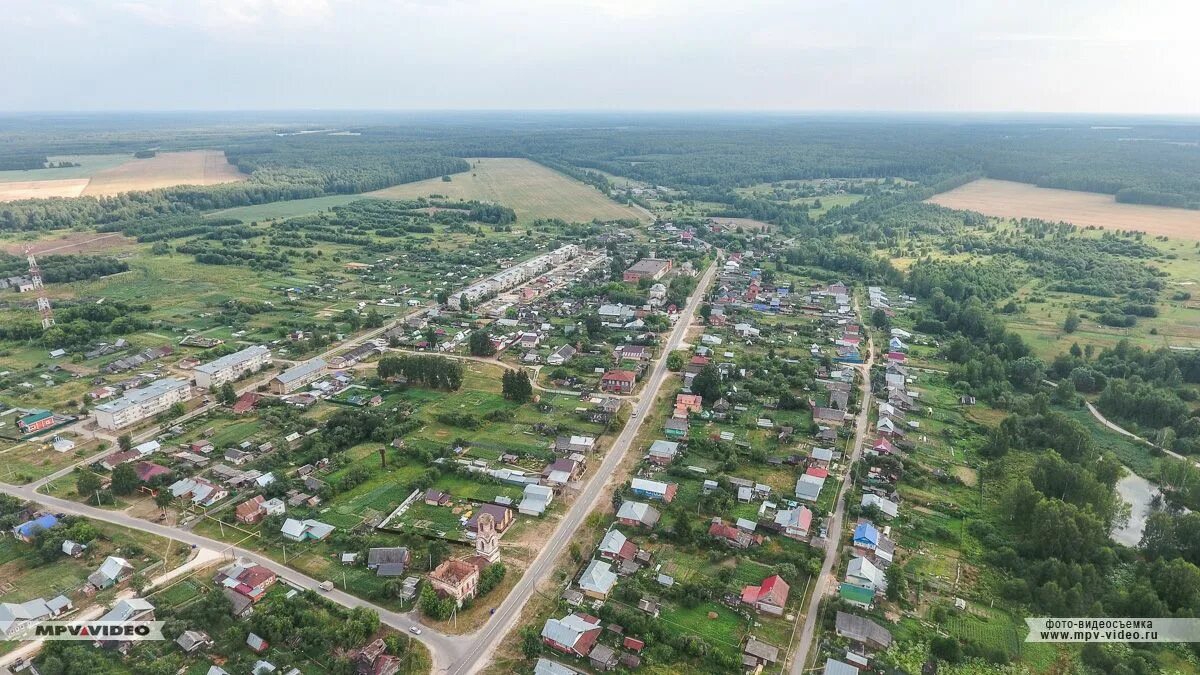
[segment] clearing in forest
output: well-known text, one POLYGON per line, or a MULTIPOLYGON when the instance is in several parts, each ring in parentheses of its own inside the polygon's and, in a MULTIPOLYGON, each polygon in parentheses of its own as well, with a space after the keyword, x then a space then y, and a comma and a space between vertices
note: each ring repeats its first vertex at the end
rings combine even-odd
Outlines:
POLYGON ((980 179, 930 198, 929 202, 950 208, 975 211, 991 216, 1007 218, 1035 218, 1053 222, 1066 221, 1081 227, 1094 226, 1112 230, 1135 230, 1149 234, 1188 239, 1200 239, 1200 211, 1149 205, 1118 203, 1112 195, 1036 187, 1030 184, 989 179, 980 179))
POLYGON ((440 195, 451 200, 477 200, 495 203, 512 208, 522 224, 541 218, 557 218, 570 222, 587 222, 593 220, 643 219, 644 215, 635 209, 615 202, 594 188, 528 159, 512 158, 469 158, 472 167, 469 171, 452 175, 450 183, 437 178, 395 186, 366 194, 370 196, 395 199, 408 199, 440 195))
POLYGON ((214 150, 198 150, 196 151, 160 153, 151 158, 131 160, 118 166, 102 170, 93 175, 83 192, 84 196, 103 196, 138 190, 149 190, 180 185, 211 185, 245 180, 247 176, 239 172, 235 166, 229 164, 223 152, 214 150))

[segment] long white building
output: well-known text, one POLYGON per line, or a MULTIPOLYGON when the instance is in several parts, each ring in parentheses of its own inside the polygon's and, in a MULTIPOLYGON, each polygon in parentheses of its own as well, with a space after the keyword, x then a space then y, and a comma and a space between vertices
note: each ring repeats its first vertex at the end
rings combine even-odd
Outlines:
POLYGON ((203 388, 219 387, 228 382, 234 381, 249 373, 256 371, 271 361, 271 353, 267 347, 260 345, 255 345, 198 366, 194 369, 196 386, 203 388))
POLYGON ((120 398, 96 406, 93 410, 93 417, 100 428, 113 430, 126 427, 165 411, 176 403, 185 402, 191 398, 191 384, 187 381, 175 378, 162 378, 144 387, 125 392, 120 398))
POLYGON ((450 296, 447 303, 452 309, 462 309, 462 303, 464 299, 471 305, 533 279, 538 275, 577 256, 582 252, 582 248, 575 244, 569 244, 549 253, 537 256, 517 265, 505 269, 450 296))

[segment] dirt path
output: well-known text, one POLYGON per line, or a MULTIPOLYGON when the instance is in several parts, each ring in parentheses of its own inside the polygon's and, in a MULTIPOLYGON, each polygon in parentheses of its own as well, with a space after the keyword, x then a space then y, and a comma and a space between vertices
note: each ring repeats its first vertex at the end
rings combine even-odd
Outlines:
POLYGON ((1108 429, 1128 438, 1145 444, 1159 450, 1172 457, 1185 462, 1191 462, 1195 467, 1200 467, 1200 462, 1163 448, 1144 438, 1133 433, 1114 423, 1109 420, 1089 401, 1085 401, 1086 407, 1096 420, 1108 429))

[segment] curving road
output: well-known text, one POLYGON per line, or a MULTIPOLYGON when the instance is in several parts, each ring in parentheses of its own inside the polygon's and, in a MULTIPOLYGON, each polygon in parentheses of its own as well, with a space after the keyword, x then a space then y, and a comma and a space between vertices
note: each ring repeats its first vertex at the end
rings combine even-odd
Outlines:
MULTIPOLYGON (((146 521, 120 512, 108 511, 37 493, 27 486, 16 486, 0 483, 0 492, 37 502, 54 512, 72 514, 123 526, 199 547, 215 550, 226 556, 242 556, 272 570, 282 579, 299 588, 311 589, 346 607, 364 607, 376 611, 384 624, 403 631, 418 622, 414 613, 397 613, 338 590, 323 593, 317 588, 321 582, 256 552, 240 548, 187 531, 146 521)), ((426 628, 421 636, 413 636, 427 645, 433 655, 435 667, 445 668, 461 650, 459 637, 445 635, 426 628)))
MULTIPOLYGON (((413 637, 430 648, 435 673, 471 674, 484 665, 499 642, 515 626, 523 608, 541 583, 552 573, 556 560, 597 502, 634 440, 667 375, 666 360, 669 353, 679 347, 715 274, 715 263, 704 273, 686 307, 681 313, 634 406, 632 416, 581 493, 525 573, 485 625, 473 634, 448 635, 424 626, 421 635, 413 637)), ((0 492, 39 503, 55 512, 72 514, 112 523, 200 547, 216 550, 227 556, 242 556, 272 570, 282 579, 299 588, 317 590, 321 582, 260 554, 174 527, 157 524, 118 512, 104 510, 38 493, 37 489, 57 476, 69 474, 73 466, 25 487, 0 483, 0 492)), ((336 589, 321 595, 347 607, 364 607, 376 612, 384 624, 403 631, 420 622, 416 612, 397 613, 336 589)), ((152 435, 151 430, 138 437, 152 435)))

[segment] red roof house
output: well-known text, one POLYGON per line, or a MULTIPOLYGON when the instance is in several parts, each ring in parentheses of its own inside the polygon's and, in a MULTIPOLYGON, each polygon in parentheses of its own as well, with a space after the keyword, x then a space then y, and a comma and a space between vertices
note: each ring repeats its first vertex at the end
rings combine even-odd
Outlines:
POLYGON ((239 397, 232 408, 232 412, 236 414, 241 414, 246 413, 254 409, 261 398, 259 394, 252 392, 246 392, 239 397))
POLYGON ((742 595, 742 602, 751 606, 760 611, 776 615, 782 615, 790 590, 789 586, 779 575, 773 575, 763 580, 762 584, 757 586, 749 585, 743 588, 742 595))
POLYGON ((896 453, 896 447, 887 438, 881 437, 869 448, 874 454, 884 454, 891 455, 896 453))
POLYGON ((154 463, 142 461, 135 464, 134 469, 139 481, 145 483, 160 475, 165 475, 171 473, 170 469, 154 463))
POLYGON ((636 380, 636 375, 633 371, 623 370, 609 370, 602 375, 600 383, 600 388, 604 391, 622 393, 631 393, 634 388, 636 380))

